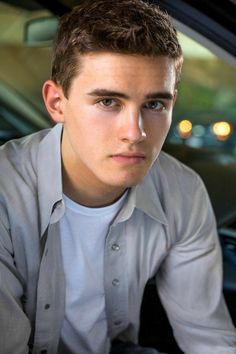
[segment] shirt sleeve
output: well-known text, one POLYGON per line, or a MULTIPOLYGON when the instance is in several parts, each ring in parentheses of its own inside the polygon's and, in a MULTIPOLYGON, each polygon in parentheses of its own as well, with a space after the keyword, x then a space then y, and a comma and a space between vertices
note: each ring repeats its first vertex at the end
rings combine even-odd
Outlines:
POLYGON ((0 350, 1 354, 26 354, 29 352, 28 345, 31 329, 29 320, 23 310, 21 300, 23 296, 23 282, 14 264, 14 255, 11 249, 11 241, 9 232, 0 220, 0 350))
POLYGON ((185 353, 192 354, 208 353, 211 354, 236 354, 236 332, 227 309, 223 296, 222 289, 222 260, 221 249, 217 233, 215 220, 210 201, 204 186, 200 179, 197 179, 197 185, 193 189, 193 193, 189 195, 185 198, 185 208, 180 209, 181 220, 174 223, 178 234, 178 239, 172 247, 161 268, 156 278, 158 292, 173 329, 174 335, 180 347, 185 353))

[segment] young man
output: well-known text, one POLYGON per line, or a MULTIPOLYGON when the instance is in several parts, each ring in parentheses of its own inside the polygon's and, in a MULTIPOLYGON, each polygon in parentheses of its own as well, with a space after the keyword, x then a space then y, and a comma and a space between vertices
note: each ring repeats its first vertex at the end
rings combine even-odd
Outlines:
POLYGON ((138 0, 100 0, 85 3, 62 18, 55 41, 51 80, 44 83, 43 94, 48 112, 57 124, 54 128, 6 144, 0 151, 0 319, 0 354, 55 353, 73 354, 152 353, 157 351, 138 347, 139 313, 145 285, 149 279, 155 277, 158 291, 171 323, 179 345, 185 353, 236 353, 236 335, 222 296, 222 270, 221 255, 214 218, 207 194, 201 181, 194 172, 160 151, 169 129, 182 63, 182 52, 168 16, 157 7, 138 0))

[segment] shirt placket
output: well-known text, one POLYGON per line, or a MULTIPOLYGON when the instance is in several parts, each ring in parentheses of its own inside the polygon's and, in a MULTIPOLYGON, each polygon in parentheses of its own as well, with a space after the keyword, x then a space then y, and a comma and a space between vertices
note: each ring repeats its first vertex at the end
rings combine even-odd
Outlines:
POLYGON ((104 276, 105 291, 106 309, 107 315, 109 336, 113 339, 117 335, 124 330, 128 322, 128 285, 127 262, 126 263, 127 255, 125 236, 125 228, 123 223, 111 226, 105 243, 104 276))

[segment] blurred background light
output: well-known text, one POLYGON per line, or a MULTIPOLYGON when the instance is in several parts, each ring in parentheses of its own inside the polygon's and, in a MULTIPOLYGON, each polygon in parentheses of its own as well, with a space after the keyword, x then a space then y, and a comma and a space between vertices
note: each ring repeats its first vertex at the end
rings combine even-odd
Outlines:
POLYGON ((231 134, 233 130, 231 124, 225 121, 221 121, 213 124, 212 129, 212 130, 214 134, 218 140, 223 141, 227 140, 231 134))
POLYGON ((178 124, 178 132, 179 136, 183 139, 187 139, 191 136, 192 128, 192 124, 190 120, 185 119, 185 120, 180 121, 178 124))
POLYGON ((203 125, 197 124, 199 125, 195 125, 192 130, 192 134, 196 137, 200 137, 204 136, 204 135, 206 131, 205 127, 203 125))

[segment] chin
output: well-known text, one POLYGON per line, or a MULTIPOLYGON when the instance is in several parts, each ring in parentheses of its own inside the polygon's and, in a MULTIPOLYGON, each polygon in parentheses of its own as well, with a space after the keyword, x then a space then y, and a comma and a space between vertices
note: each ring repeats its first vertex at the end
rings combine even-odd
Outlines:
POLYGON ((145 176, 145 175, 143 176, 139 176, 131 178, 126 178, 122 180, 114 182, 114 184, 112 185, 122 188, 130 188, 135 186, 142 182, 145 176))

